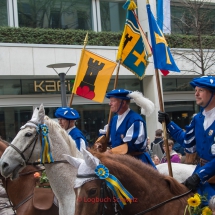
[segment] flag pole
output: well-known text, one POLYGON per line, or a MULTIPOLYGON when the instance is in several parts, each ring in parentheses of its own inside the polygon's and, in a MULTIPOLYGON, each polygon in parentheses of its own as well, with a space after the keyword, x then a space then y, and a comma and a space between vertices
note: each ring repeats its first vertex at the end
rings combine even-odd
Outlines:
MULTIPOLYGON (((85 48, 87 44, 88 40, 88 31, 87 33, 84 40, 84 45, 81 53, 81 57, 79 62, 82 62, 81 61, 84 55, 85 48)), ((76 81, 76 79, 75 77, 75 81, 73 85, 73 89, 71 94, 70 101, 68 106, 71 107, 72 106, 72 102, 74 97, 74 92, 73 92, 76 81)), ((80 63, 79 63, 77 73, 79 72, 80 66, 81 66, 80 63)), ((77 75, 76 73, 76 77, 77 77, 78 74, 77 75)))
MULTIPOLYGON (((118 61, 117 72, 116 70, 116 75, 114 83, 114 88, 112 89, 116 89, 118 81, 118 76, 121 62, 120 58, 118 61)), ((108 125, 106 134, 107 142, 109 139, 110 135, 109 131, 109 127, 110 121, 112 117, 112 113, 110 108, 108 120, 108 125)))
MULTIPOLYGON (((101 152, 105 152, 107 148, 109 137, 110 139, 110 131, 109 127, 112 116, 112 113, 110 108, 109 113, 107 127, 106 135, 104 137, 104 135, 100 137, 96 140, 95 145, 98 141, 101 145, 101 147, 97 147, 97 145, 95 149, 97 150, 97 149, 101 152)), ((116 70, 116 75, 114 83, 114 85, 113 89, 116 89, 117 84, 118 80, 118 76, 121 62, 121 59, 119 59, 118 61, 117 72, 116 70)))
MULTIPOLYGON (((166 127, 166 122, 162 122, 162 125, 164 137, 164 142, 166 149, 166 153, 168 165, 169 174, 172 178, 173 176, 171 163, 170 154, 168 143, 166 127)), ((163 113, 164 112, 164 108, 162 96, 161 91, 160 79, 158 69, 155 69, 156 80, 158 93, 160 109, 163 113)))

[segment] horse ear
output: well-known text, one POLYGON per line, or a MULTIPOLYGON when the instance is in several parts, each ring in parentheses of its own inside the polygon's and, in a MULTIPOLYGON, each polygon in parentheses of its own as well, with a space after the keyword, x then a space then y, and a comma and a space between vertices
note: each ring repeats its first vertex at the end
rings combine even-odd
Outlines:
POLYGON ((83 159, 73 157, 69 155, 65 154, 63 154, 64 158, 73 166, 77 169, 78 169, 78 168, 83 161, 83 159))
POLYGON ((36 107, 34 110, 31 120, 31 121, 36 122, 37 120, 39 109, 36 107))
POLYGON ((38 115, 38 123, 43 124, 44 124, 45 110, 43 104, 41 104, 39 108, 38 115))
POLYGON ((82 153, 83 151, 83 156, 87 166, 92 167, 90 168, 94 169, 98 166, 100 162, 99 159, 92 155, 90 152, 83 148, 82 151, 83 149, 82 153))

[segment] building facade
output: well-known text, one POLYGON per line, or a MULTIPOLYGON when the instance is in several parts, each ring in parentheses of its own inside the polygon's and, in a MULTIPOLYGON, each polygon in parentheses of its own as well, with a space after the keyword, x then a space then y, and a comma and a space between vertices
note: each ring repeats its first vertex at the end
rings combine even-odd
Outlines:
MULTIPOLYGON (((80 58, 82 46, 72 45, 48 45, 28 44, 0 43, 0 136, 7 141, 11 141, 24 123, 30 119, 34 108, 39 106, 42 102, 45 107, 47 115, 54 118, 54 113, 57 107, 61 106, 60 83, 59 77, 54 70, 47 67, 48 64, 63 63, 75 63, 76 65, 70 68, 68 73, 67 68, 57 69, 58 73, 62 72, 67 72, 66 78, 67 101, 69 102, 71 97, 71 92, 80 58)), ((31 0, 2 0, 0 3, 0 26, 43 28, 80 29, 97 31, 112 31, 114 32, 123 31, 125 21, 126 11, 121 7, 126 1, 113 0, 109 1, 103 0, 39 0, 35 1, 31 0)), ((181 59, 178 55, 174 55, 176 63, 181 71, 180 73, 170 73, 167 77, 160 76, 165 111, 169 113, 174 121, 183 127, 188 124, 193 114, 200 110, 195 104, 194 91, 189 85, 190 80, 197 75, 194 71, 198 70, 195 65, 185 60, 181 59)), ((118 88, 122 88, 141 91, 144 95, 155 103, 155 111, 150 117, 146 117, 148 135, 153 139, 155 130, 162 127, 157 121, 157 113, 160 108, 159 103, 158 92, 152 56, 143 81, 141 81, 123 66, 120 67, 119 75, 118 88)), ((83 131, 90 142, 94 141, 98 134, 98 130, 108 122, 109 107, 107 99, 101 104, 90 101, 81 97, 75 96, 72 102, 72 106, 80 112, 81 119, 77 121, 77 126, 83 131)), ((86 46, 86 48, 102 56, 115 61, 118 47, 108 46, 86 46)), ((139 20, 145 32, 149 33, 149 28, 147 20, 146 1, 137 0, 139 20)), ((181 10, 177 1, 171 1, 171 9, 175 14, 179 14, 181 10)), ((107 90, 113 89, 116 71, 115 70, 107 90)), ((152 10, 156 15, 156 1, 150 1, 152 10)), ((138 112, 139 110, 137 106, 132 103, 132 109, 138 112)), ((176 29, 175 22, 172 21, 171 26, 176 29)), ((181 49, 176 52, 188 52, 181 49)), ((173 54, 176 49, 171 49, 173 54)), ((209 68, 213 71, 214 67, 209 68)))

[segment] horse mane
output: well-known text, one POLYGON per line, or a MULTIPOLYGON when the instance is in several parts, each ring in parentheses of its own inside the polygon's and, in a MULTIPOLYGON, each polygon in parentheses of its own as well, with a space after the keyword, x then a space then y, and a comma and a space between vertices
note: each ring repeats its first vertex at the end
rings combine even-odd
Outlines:
POLYGON ((82 155, 78 150, 76 146, 76 144, 74 140, 72 139, 70 135, 69 136, 65 129, 64 129, 59 125, 60 124, 50 118, 46 115, 44 118, 44 119, 50 130, 52 130, 52 128, 55 132, 60 134, 66 142, 68 145, 70 149, 70 150, 73 154, 72 156, 78 157, 82 157, 82 155))
POLYGON ((149 183, 153 180, 155 180, 158 182, 156 186, 160 186, 161 184, 168 188, 173 195, 179 195, 188 191, 188 189, 183 185, 179 183, 173 178, 172 177, 161 174, 151 166, 142 162, 142 161, 135 158, 129 155, 121 155, 106 153, 101 153, 91 150, 89 151, 102 162, 109 170, 111 174, 114 174, 120 171, 118 170, 120 169, 121 178, 125 177, 126 172, 129 172, 130 177, 133 178, 133 175, 136 174, 140 176, 141 180, 146 182, 149 183))

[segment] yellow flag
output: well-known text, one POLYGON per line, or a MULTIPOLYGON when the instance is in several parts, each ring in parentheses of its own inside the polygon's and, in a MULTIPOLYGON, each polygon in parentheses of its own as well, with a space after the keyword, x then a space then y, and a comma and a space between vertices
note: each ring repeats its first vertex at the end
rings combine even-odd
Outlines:
POLYGON ((110 79, 115 68, 117 64, 114 62, 98 55, 83 48, 82 52, 82 56, 80 61, 78 70, 73 88, 73 93, 79 96, 95 101, 102 103, 104 99, 110 79))

